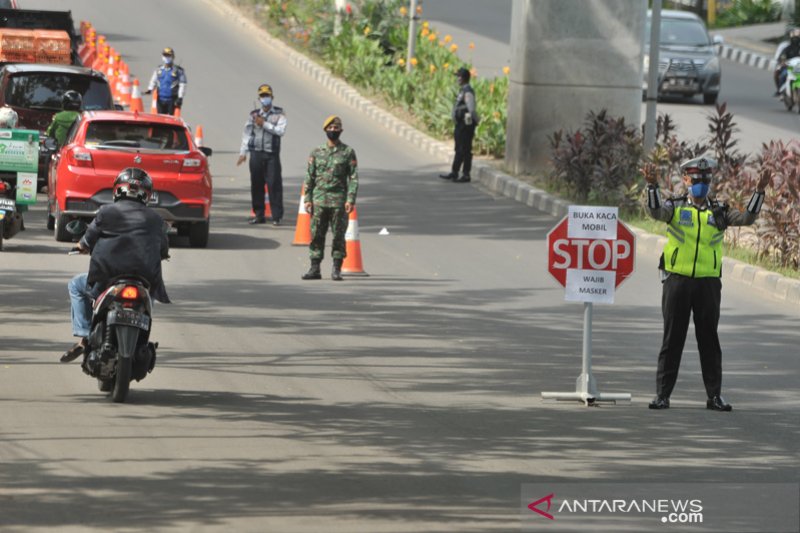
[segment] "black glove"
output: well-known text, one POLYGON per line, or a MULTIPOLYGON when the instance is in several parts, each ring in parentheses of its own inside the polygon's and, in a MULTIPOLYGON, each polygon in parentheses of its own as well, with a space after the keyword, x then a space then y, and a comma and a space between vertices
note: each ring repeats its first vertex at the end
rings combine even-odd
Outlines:
POLYGON ((153 92, 151 91, 153 90, 149 89, 144 92, 145 95, 149 95, 153 92))
POLYGON ((175 103, 175 107, 177 108, 181 108, 182 106, 183 99, 179 97, 180 98, 176 98, 175 103))

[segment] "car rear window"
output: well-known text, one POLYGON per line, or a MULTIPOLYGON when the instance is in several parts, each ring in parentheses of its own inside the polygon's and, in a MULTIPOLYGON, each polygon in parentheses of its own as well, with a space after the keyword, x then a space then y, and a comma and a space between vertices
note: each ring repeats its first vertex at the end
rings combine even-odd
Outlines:
POLYGON ((140 122, 108 121, 94 121, 88 125, 85 140, 86 146, 111 146, 163 150, 184 151, 189 150, 189 146, 186 131, 183 127, 164 124, 140 122))
POLYGON ((89 110, 114 109, 108 85, 106 81, 86 76, 54 73, 24 73, 12 76, 9 80, 5 98, 7 104, 22 108, 58 111, 62 110, 62 96, 68 90, 74 90, 81 94, 83 98, 82 109, 89 110))

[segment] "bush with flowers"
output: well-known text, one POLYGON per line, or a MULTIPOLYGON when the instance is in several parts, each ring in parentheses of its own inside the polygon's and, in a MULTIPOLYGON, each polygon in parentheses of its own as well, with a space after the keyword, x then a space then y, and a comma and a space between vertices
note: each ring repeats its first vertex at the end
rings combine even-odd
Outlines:
POLYGON ((481 120, 477 127, 473 146, 476 153, 502 157, 505 149, 508 84, 508 68, 504 68, 504 75, 496 78, 481 78, 473 67, 456 55, 460 46, 448 35, 442 35, 426 22, 418 26, 415 55, 411 60, 411 69, 407 70, 406 59, 408 36, 408 2, 401 0, 370 0, 352 1, 342 14, 335 13, 332 0, 236 0, 240 5, 248 6, 257 14, 257 18, 272 32, 321 61, 334 73, 353 85, 382 96, 387 103, 410 114, 432 135, 441 138, 451 135, 453 126, 450 114, 458 87, 453 74, 461 66, 470 69, 473 75, 471 84, 475 92, 481 120))

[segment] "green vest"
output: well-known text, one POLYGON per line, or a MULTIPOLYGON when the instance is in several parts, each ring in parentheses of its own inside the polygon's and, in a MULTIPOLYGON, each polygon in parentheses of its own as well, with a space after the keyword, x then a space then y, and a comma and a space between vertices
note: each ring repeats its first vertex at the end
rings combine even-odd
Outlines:
POLYGON ((667 229, 668 242, 664 249, 664 266, 666 271, 694 278, 721 277, 722 245, 724 231, 719 230, 714 224, 713 212, 709 209, 700 210, 693 206, 676 206, 667 229))

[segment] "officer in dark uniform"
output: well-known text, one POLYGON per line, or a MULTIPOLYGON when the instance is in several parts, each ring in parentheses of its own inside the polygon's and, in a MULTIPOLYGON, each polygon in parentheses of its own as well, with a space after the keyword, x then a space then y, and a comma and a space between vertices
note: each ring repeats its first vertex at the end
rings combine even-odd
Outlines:
POLYGON ((181 108, 182 106, 187 81, 184 69, 180 66, 174 64, 174 60, 175 54, 172 48, 166 47, 162 52, 162 64, 154 71, 145 94, 151 94, 153 90, 157 88, 157 110, 159 114, 163 114, 172 115, 176 108, 181 108))
POLYGON ((454 125, 455 154, 450 174, 440 174, 440 178, 457 182, 468 182, 472 179, 470 175, 472 160, 472 144, 475 132, 479 119, 476 109, 476 102, 474 90, 469 84, 470 76, 470 71, 462 67, 456 73, 460 88, 451 115, 454 125), (463 166, 463 173, 459 178, 459 171, 463 166))
POLYGON ((772 176, 767 172, 762 174, 753 195, 744 212, 734 210, 710 197, 709 192, 717 162, 708 157, 701 157, 682 163, 683 180, 689 194, 662 201, 655 167, 651 163, 642 170, 647 184, 646 208, 653 218, 667 223, 667 243, 661 257, 660 267, 663 281, 662 308, 664 324, 663 340, 658 359, 656 397, 649 405, 649 409, 666 409, 677 379, 679 367, 690 320, 693 316, 704 383, 707 395, 707 408, 718 411, 729 411, 733 408, 721 396, 721 349, 717 332, 720 313, 722 244, 725 229, 729 226, 743 226, 752 224, 756 219, 764 201, 764 189, 772 176))
POLYGON ((270 206, 273 226, 279 226, 283 217, 282 169, 280 159, 281 139, 286 130, 287 120, 283 109, 273 105, 273 91, 270 85, 262 83, 257 90, 261 107, 251 112, 244 129, 237 166, 241 165, 247 158, 247 153, 250 153, 250 171, 252 208, 255 216, 247 221, 251 224, 261 224, 266 222, 264 203, 264 185, 268 188, 270 206))

